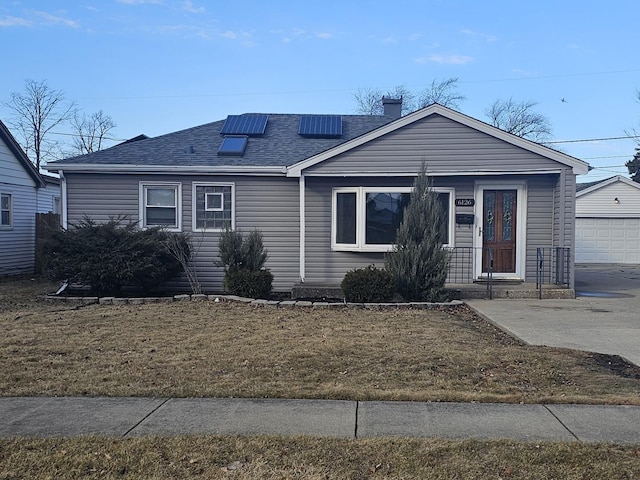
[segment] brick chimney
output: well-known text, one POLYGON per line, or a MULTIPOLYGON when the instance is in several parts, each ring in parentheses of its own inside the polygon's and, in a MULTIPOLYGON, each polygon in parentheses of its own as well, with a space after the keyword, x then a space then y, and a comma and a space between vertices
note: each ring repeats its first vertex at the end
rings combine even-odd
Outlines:
POLYGON ((390 116, 394 118, 400 118, 402 110, 402 96, 399 98, 394 98, 382 96, 383 111, 384 116, 390 116))

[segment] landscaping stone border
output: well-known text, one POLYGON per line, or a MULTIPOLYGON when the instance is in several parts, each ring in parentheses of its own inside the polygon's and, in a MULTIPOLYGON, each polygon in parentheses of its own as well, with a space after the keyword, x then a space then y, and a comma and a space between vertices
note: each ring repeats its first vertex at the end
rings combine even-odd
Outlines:
POLYGON ((296 307, 329 308, 358 308, 369 309, 392 308, 420 308, 424 309, 457 306, 464 304, 462 300, 453 300, 449 302, 437 303, 419 302, 397 303, 360 303, 313 301, 303 300, 289 300, 279 301, 247 298, 231 295, 182 294, 165 297, 88 297, 47 295, 43 297, 45 301, 60 303, 71 303, 75 305, 89 305, 93 304, 108 305, 135 305, 192 301, 197 302, 209 301, 214 302, 238 302, 256 306, 288 308, 296 307))

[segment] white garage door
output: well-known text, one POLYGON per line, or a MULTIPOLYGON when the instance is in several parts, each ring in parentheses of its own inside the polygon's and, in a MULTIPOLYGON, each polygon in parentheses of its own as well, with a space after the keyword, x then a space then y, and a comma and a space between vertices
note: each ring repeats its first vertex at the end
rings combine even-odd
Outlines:
POLYGON ((636 218, 576 218, 576 263, 605 263, 640 264, 640 219, 636 218))

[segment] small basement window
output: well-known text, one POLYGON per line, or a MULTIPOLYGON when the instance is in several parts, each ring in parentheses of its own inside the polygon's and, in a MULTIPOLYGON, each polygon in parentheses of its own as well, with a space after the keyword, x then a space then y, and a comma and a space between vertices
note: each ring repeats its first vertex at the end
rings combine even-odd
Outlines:
POLYGON ((218 155, 243 156, 247 145, 248 140, 248 136, 225 136, 220 147, 218 151, 218 155))

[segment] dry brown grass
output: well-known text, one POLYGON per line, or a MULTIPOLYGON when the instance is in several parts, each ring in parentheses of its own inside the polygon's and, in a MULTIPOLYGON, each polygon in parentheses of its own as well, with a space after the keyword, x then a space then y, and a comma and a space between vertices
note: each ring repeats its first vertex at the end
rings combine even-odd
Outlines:
POLYGON ((247 480, 252 479, 444 479, 567 479, 637 479, 640 475, 640 451, 637 446, 591 445, 572 443, 524 443, 505 441, 492 442, 401 439, 373 439, 359 440, 323 439, 304 437, 190 437, 123 439, 85 438, 75 439, 20 439, 0 440, 0 479, 35 478, 42 479, 127 478, 132 479, 199 478, 247 480))
POLYGON ((36 294, 54 290, 54 286, 26 280, 0 282, 0 372, 0 396, 61 395, 187 397, 260 397, 380 400, 619 403, 640 404, 640 368, 616 365, 615 359, 564 349, 525 346, 488 324, 464 307, 439 310, 386 309, 382 310, 254 307, 240 304, 205 302, 182 302, 133 306, 90 306, 75 308, 69 305, 35 302, 36 294), (622 367, 616 374, 610 367, 622 367))

